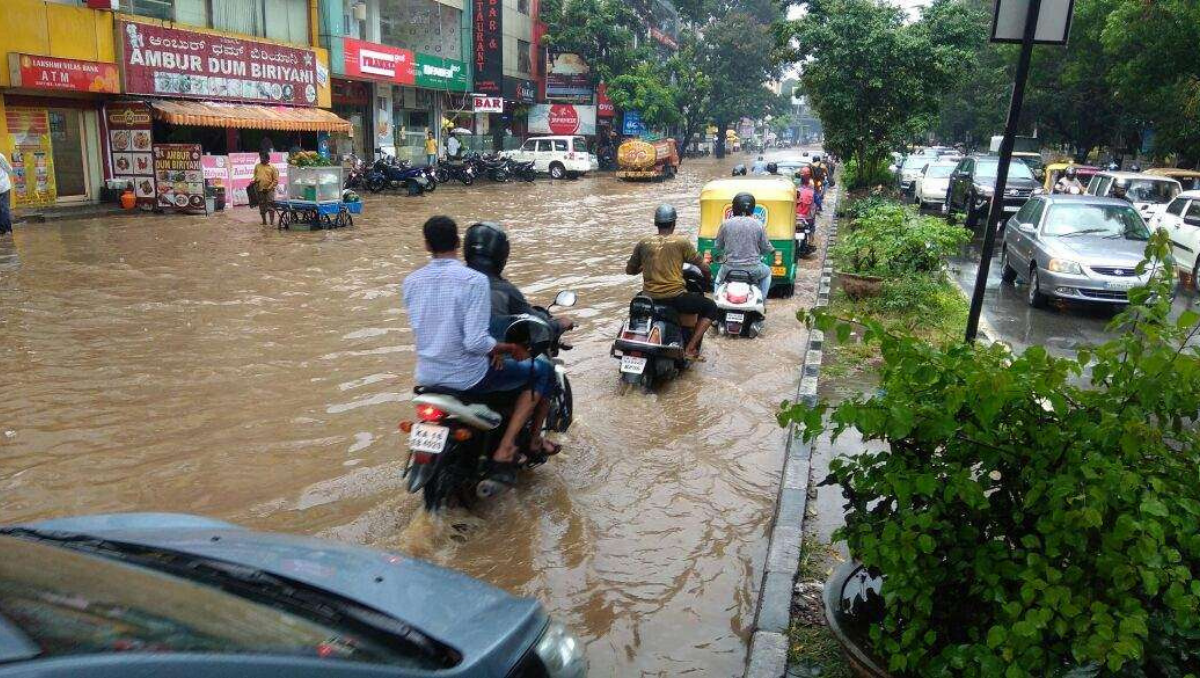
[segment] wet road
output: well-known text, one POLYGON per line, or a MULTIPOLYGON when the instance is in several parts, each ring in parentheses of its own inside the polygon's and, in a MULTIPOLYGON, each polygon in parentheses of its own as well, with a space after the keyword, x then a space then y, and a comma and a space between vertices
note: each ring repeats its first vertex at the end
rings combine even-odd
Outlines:
POLYGON ((0 249, 0 523, 93 512, 174 511, 211 515, 255 528, 316 535, 408 552, 469 573, 517 594, 537 597, 586 640, 593 676, 731 676, 741 672, 780 467, 782 437, 772 413, 792 392, 805 338, 791 311, 815 299, 815 263, 804 276, 796 298, 771 304, 767 333, 760 341, 706 341, 708 362, 657 394, 622 393, 608 347, 639 280, 622 274, 628 251, 651 227, 652 209, 662 201, 679 206, 682 232, 695 236, 700 186, 746 156, 687 162, 677 180, 663 184, 626 184, 605 176, 567 182, 444 188, 428 197, 370 196, 355 229, 298 234, 260 227, 248 209, 217 217, 140 217, 27 226, 0 249), (419 225, 437 212, 453 214, 464 226, 478 219, 501 220, 513 236, 509 275, 538 304, 564 288, 579 292, 572 352, 565 355, 576 392, 577 418, 560 458, 524 478, 521 488, 475 510, 427 520, 401 484, 404 446, 395 424, 409 415, 414 347, 398 293, 403 277, 425 263, 419 225))

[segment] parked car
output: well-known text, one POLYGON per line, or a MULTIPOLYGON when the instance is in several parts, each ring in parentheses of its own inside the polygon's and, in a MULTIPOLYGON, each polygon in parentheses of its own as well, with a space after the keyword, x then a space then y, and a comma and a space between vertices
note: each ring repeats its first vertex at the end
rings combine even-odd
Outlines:
POLYGON ((311 538, 255 532, 225 522, 178 514, 86 515, 0 529, 0 676, 69 677, 164 676, 342 678, 486 676, 496 678, 581 678, 587 673, 582 645, 534 601, 515 597, 469 577, 398 554, 311 538))
POLYGON ((548 173, 553 179, 574 178, 599 169, 598 158, 587 150, 587 143, 585 137, 571 136, 546 136, 529 138, 519 149, 502 153, 503 155, 519 162, 534 162, 534 167, 538 172, 548 173))
MULTIPOLYGON (((962 212, 967 226, 974 227, 981 218, 986 218, 991 206, 997 175, 999 158, 995 156, 973 156, 962 159, 951 175, 946 201, 946 211, 951 214, 962 212)), ((1005 194, 1002 198, 1004 214, 1016 213, 1040 186, 1028 166, 1021 162, 1010 163, 1005 194)))
POLYGON ((914 202, 923 208, 935 205, 944 208, 951 174, 957 166, 958 162, 939 159, 926 165, 917 179, 914 188, 914 202))
POLYGON ((916 181, 927 164, 936 160, 936 155, 932 156, 921 154, 914 154, 906 157, 900 167, 898 173, 899 188, 903 197, 911 198, 916 181))
POLYGON ((1181 184, 1173 178, 1130 172, 1106 171, 1094 175, 1087 187, 1087 194, 1100 197, 1108 197, 1112 195, 1112 189, 1117 180, 1123 179, 1128 183, 1127 194, 1130 201, 1137 207, 1143 218, 1148 220, 1163 210, 1170 201, 1182 191, 1181 184))
POLYGON ((1173 255, 1180 270, 1189 272, 1195 281, 1200 273, 1200 200, 1200 190, 1184 191, 1174 198, 1161 213, 1155 216, 1150 223, 1153 227, 1166 229, 1171 238, 1173 255))
POLYGON ((1148 282, 1150 273, 1138 275, 1136 268, 1143 258, 1149 231, 1138 211, 1126 201, 1118 199, 1063 195, 1033 197, 1010 219, 1004 235, 1001 257, 1002 280, 1007 283, 1023 280, 1027 285, 1027 300, 1032 307, 1044 307, 1050 298, 1117 304, 1128 304, 1128 290, 1148 282))
POLYGON ((1182 191, 1200 190, 1200 171, 1194 170, 1175 168, 1153 168, 1145 171, 1145 174, 1172 178, 1180 182, 1182 191))

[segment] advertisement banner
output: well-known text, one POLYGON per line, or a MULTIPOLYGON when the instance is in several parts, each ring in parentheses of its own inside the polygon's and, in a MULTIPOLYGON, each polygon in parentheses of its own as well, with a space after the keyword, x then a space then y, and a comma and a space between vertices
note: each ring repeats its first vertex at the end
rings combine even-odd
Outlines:
POLYGON ((315 53, 310 50, 120 20, 117 24, 120 36, 122 73, 125 93, 172 97, 187 97, 231 101, 307 106, 317 105, 317 65, 315 53))
POLYGON ((615 106, 609 98, 607 94, 607 85, 603 82, 598 85, 596 99, 598 117, 603 118, 611 118, 615 117, 615 106))
POLYGON ((547 51, 546 86, 546 99, 554 101, 582 104, 590 104, 593 92, 590 67, 579 54, 564 52, 547 51))
POLYGON ((15 53, 9 53, 10 74, 13 87, 47 90, 111 93, 120 93, 119 70, 115 64, 15 53))
MULTIPOLYGON (((238 205, 249 205, 246 189, 253 180, 254 168, 259 162, 259 157, 257 153, 232 153, 227 156, 229 172, 226 197, 227 204, 238 205)), ((270 164, 279 171, 279 184, 274 198, 278 201, 287 199, 287 186, 288 154, 276 152, 270 154, 270 164)))
POLYGON ((594 135, 596 131, 596 107, 565 104, 538 104, 530 107, 528 117, 528 128, 530 133, 537 134, 572 135, 594 135))
POLYGON ((107 103, 104 108, 105 124, 108 132, 108 149, 112 179, 132 184, 139 205, 153 206, 157 200, 152 142, 152 120, 150 107, 143 102, 107 103))
POLYGON ((466 92, 471 88, 466 76, 465 64, 461 61, 417 53, 416 58, 416 86, 449 91, 466 92))
POLYGON ((639 111, 631 111, 624 111, 622 127, 622 134, 626 136, 639 136, 646 133, 647 129, 642 120, 639 111))
POLYGON ((179 211, 203 211, 205 207, 204 200, 204 185, 201 155, 203 150, 199 144, 155 144, 153 148, 155 177, 157 186, 157 207, 179 211))
POLYGON ((501 0, 472 0, 474 80, 474 91, 485 94, 498 95, 503 94, 503 36, 502 32, 503 14, 501 0))
POLYGON ((405 85, 412 85, 417 81, 413 51, 362 41, 348 37, 343 39, 344 49, 344 65, 346 74, 405 85))
POLYGON ((10 146, 12 150, 11 163, 13 169, 12 180, 13 207, 51 207, 56 201, 56 190, 48 113, 45 108, 29 108, 8 106, 5 111, 10 146))
POLYGON ((227 187, 229 180, 229 172, 228 157, 223 155, 206 155, 201 158, 203 175, 206 184, 216 187, 227 187))
POLYGON ((505 99, 516 102, 531 104, 536 101, 536 86, 533 81, 519 78, 503 77, 503 95, 505 99))

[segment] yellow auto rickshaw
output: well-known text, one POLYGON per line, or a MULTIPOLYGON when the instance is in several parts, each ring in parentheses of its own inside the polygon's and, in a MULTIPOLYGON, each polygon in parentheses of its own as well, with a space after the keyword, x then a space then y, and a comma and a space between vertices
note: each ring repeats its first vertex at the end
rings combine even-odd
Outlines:
POLYGON ((732 216, 732 198, 745 191, 755 197, 756 205, 754 216, 765 224, 767 236, 775 250, 773 254, 764 257, 762 261, 772 269, 771 291, 790 297, 794 292, 796 261, 798 257, 796 237, 796 188, 786 177, 771 176, 714 180, 705 185, 700 196, 700 224, 697 248, 715 277, 719 268, 722 253, 713 248, 722 221, 732 216))
POLYGON ((1179 181, 1184 191, 1200 189, 1200 171, 1175 168, 1153 168, 1145 171, 1146 174, 1158 176, 1163 176, 1175 179, 1179 181))

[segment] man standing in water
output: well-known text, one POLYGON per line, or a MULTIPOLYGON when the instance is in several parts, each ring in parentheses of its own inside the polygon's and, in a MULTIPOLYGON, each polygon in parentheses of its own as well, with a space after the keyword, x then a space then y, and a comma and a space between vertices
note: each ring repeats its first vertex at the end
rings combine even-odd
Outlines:
POLYGON ((253 181, 257 192, 262 225, 267 225, 269 214, 271 226, 275 224, 275 192, 279 182, 279 171, 270 164, 270 154, 263 150, 260 154, 260 163, 254 167, 253 181))

